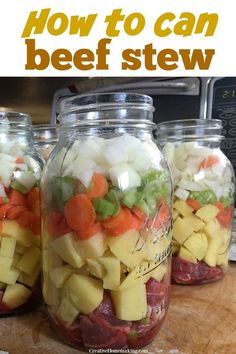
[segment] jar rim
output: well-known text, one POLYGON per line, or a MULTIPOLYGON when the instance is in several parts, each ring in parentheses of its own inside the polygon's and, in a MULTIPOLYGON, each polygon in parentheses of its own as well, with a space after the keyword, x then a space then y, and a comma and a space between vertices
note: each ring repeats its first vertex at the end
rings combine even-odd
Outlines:
POLYGON ((175 130, 179 128, 179 129, 188 128, 194 128, 210 126, 213 127, 220 129, 222 128, 222 121, 219 119, 206 119, 196 118, 192 118, 190 119, 185 119, 171 120, 163 122, 157 124, 157 129, 164 130, 168 129, 169 130, 173 129, 175 130))
POLYGON ((43 124, 37 124, 32 126, 32 131, 35 142, 53 142, 58 140, 59 130, 58 126, 57 125, 43 124))
POLYGON ((32 119, 30 115, 22 112, 12 111, 0 111, 0 123, 1 125, 16 124, 16 125, 30 127, 32 124, 32 119))
POLYGON ((153 106, 153 101, 152 97, 147 95, 135 93, 119 92, 112 93, 111 91, 106 93, 95 93, 79 95, 72 96, 68 98, 62 99, 60 103, 60 111, 59 118, 67 113, 92 111, 106 109, 132 107, 141 109, 152 112, 156 109, 153 106))

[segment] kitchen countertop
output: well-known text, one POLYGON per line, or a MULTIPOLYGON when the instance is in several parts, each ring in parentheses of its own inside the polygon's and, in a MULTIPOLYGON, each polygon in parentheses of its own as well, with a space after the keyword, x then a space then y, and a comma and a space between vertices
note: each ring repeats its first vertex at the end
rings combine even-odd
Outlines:
MULTIPOLYGON (((215 283, 199 286, 180 286, 176 285, 172 286, 171 302, 167 318, 159 334, 153 343, 146 347, 143 353, 154 354, 236 354, 236 263, 231 263, 229 269, 228 274, 221 280, 215 283)), ((0 319, 0 350, 8 352, 11 354, 74 354, 83 353, 60 342, 51 329, 46 318, 44 311, 40 309, 39 311, 26 315, 15 317, 0 319)))

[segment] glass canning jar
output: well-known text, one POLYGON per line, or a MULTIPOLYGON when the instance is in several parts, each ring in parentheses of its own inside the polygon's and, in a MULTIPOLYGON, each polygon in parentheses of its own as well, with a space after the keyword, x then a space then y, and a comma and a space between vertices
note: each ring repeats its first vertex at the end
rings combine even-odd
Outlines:
POLYGON ((151 98, 143 95, 120 93, 72 97, 68 104, 74 110, 60 115, 60 137, 58 143, 50 156, 42 177, 42 231, 43 253, 43 293, 50 317, 60 337, 73 346, 81 348, 140 348, 151 342, 159 330, 165 317, 169 301, 169 262, 171 247, 171 214, 172 200, 171 179, 166 162, 152 139, 152 115, 153 110, 151 98))
POLYGON ((55 146, 58 140, 58 127, 55 125, 43 124, 39 124, 37 125, 33 125, 33 135, 34 145, 36 149, 43 158, 46 162, 48 158, 48 157, 52 150, 55 146))
POLYGON ((14 112, 0 112, 0 237, 0 316, 12 315, 26 312, 38 306, 41 302, 39 277, 41 266, 40 231, 39 184, 41 173, 42 161, 33 146, 31 123, 31 117, 25 114, 14 112))
POLYGON ((170 166, 174 183, 173 226, 172 282, 183 284, 199 284, 219 280, 225 273, 227 268, 229 255, 228 254, 231 238, 234 203, 235 177, 233 169, 230 162, 220 149, 220 144, 223 138, 221 134, 223 123, 219 120, 190 119, 192 120, 179 120, 157 124, 157 139, 170 166))

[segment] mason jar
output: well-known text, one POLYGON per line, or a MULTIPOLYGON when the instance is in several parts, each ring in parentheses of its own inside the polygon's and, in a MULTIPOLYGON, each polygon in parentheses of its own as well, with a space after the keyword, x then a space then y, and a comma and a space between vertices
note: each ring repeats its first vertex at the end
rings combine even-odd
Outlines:
POLYGON ((157 125, 157 139, 170 166, 174 183, 173 226, 173 247, 172 270, 172 282, 182 284, 198 284, 211 282, 222 278, 227 270, 231 237, 234 203, 235 178, 232 165, 220 149, 220 145, 223 138, 221 134, 223 123, 219 120, 190 119, 164 122, 157 125))
POLYGON ((40 230, 39 184, 41 173, 42 161, 33 147, 31 117, 23 113, 11 112, 0 112, 0 237, 0 316, 13 315, 26 312, 34 308, 40 304, 40 280, 39 280, 41 265, 40 230))
POLYGON ((47 160, 49 155, 56 144, 58 140, 58 129, 56 125, 44 124, 36 124, 38 125, 33 125, 33 139, 35 148, 43 158, 46 162, 47 160))
POLYGON ((159 330, 166 315, 169 301, 169 262, 171 247, 171 218, 172 196, 171 180, 167 164, 152 138, 153 123, 152 118, 153 112, 152 99, 144 95, 121 93, 109 93, 73 97, 68 104, 73 109, 60 115, 59 141, 49 158, 42 179, 42 233, 43 255, 43 295, 52 322, 60 337, 73 346, 80 348, 140 348, 151 342, 159 330))

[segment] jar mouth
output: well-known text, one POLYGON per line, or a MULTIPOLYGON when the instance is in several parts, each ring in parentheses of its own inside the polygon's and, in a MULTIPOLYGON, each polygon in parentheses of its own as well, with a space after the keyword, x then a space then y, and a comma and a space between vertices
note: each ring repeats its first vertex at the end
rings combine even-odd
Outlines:
POLYGON ((5 127, 11 129, 17 128, 16 129, 24 128, 26 129, 31 127, 32 125, 32 120, 31 116, 25 113, 20 112, 8 111, 1 111, 0 114, 0 125, 2 130, 5 127))
POLYGON ((119 124, 132 125, 137 124, 137 128, 140 124, 143 125, 154 126, 153 119, 153 111, 155 110, 153 106, 153 99, 149 96, 140 94, 119 92, 117 93, 109 93, 82 95, 74 96, 61 101, 61 112, 58 117, 58 119, 62 126, 80 125, 98 125, 109 124, 110 126, 119 124))
POLYGON ((224 137, 222 134, 222 121, 218 119, 202 119, 185 119, 170 121, 163 122, 156 125, 155 133, 157 138, 160 142, 177 141, 184 139, 185 140, 203 140, 220 141, 224 139, 224 137))
POLYGON ((44 124, 38 124, 32 126, 33 137, 36 143, 45 143, 50 142, 48 143, 55 142, 58 140, 58 128, 56 125, 44 124))

